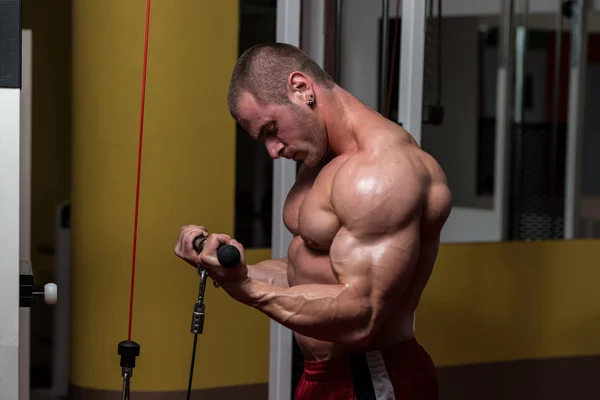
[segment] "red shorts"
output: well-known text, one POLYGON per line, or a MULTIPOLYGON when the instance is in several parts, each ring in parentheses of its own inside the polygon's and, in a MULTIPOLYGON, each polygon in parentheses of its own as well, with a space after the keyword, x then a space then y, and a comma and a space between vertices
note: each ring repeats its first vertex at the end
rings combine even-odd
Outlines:
POLYGON ((435 367, 429 355, 421 345, 414 338, 400 344, 379 350, 358 354, 354 354, 333 360, 319 361, 305 361, 305 369, 296 389, 294 400, 361 400, 365 399, 380 400, 439 400, 437 377, 435 367))

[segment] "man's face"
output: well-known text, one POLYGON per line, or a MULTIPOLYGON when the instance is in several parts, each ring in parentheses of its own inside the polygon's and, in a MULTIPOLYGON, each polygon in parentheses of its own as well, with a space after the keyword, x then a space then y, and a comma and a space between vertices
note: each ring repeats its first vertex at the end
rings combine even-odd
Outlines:
POLYGON ((240 117, 238 122, 250 134, 253 139, 263 141, 270 156, 274 159, 281 157, 301 162, 308 167, 317 166, 327 151, 327 136, 324 128, 320 123, 316 115, 309 109, 305 109, 306 105, 294 103, 288 105, 268 104, 264 105, 259 103, 251 94, 243 93, 239 100, 240 117))

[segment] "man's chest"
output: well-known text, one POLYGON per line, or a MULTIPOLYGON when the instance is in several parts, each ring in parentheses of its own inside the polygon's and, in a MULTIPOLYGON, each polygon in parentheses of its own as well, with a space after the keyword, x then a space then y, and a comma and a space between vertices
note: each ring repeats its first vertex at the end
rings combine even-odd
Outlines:
POLYGON ((295 236, 300 236, 306 245, 316 250, 328 251, 332 241, 340 228, 340 223, 331 204, 331 195, 333 183, 337 171, 342 162, 336 158, 329 163, 319 171, 308 171, 303 175, 299 174, 297 182, 287 197, 283 212, 283 221, 289 231, 295 236))

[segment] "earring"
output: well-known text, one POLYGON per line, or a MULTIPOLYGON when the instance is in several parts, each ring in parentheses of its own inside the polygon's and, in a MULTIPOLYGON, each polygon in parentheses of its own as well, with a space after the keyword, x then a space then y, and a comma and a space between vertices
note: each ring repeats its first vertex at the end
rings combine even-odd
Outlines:
POLYGON ((314 103, 313 100, 313 95, 310 95, 310 97, 308 101, 309 108, 310 107, 312 107, 314 103))

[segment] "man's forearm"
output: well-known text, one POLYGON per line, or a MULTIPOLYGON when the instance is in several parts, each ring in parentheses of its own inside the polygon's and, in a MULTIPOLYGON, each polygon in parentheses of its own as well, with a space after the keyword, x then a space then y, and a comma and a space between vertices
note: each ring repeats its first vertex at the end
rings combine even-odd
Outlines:
POLYGON ((373 311, 368 301, 357 296, 352 287, 345 285, 331 285, 311 284, 295 286, 290 288, 279 288, 250 278, 244 285, 230 290, 230 294, 239 301, 257 309, 279 323, 300 334, 324 341, 330 341, 345 344, 349 346, 359 346, 364 345, 372 331, 372 319, 373 311))
POLYGON ((255 280, 271 285, 282 288, 286 288, 289 287, 287 276, 287 258, 278 258, 280 259, 266 260, 253 265, 248 265, 248 271, 249 277, 255 280))

